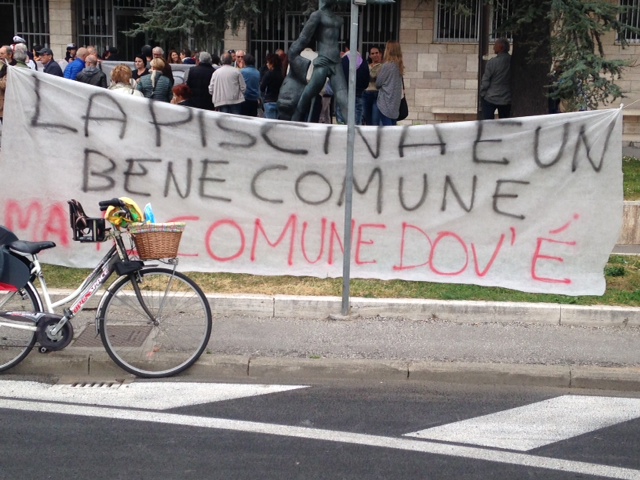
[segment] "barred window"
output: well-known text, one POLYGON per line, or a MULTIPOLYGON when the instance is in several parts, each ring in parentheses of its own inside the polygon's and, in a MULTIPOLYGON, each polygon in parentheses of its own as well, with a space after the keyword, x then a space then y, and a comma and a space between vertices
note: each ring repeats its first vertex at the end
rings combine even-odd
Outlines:
MULTIPOLYGON (((441 0, 436 0, 436 22, 435 41, 446 43, 477 43, 480 35, 480 13, 482 6, 483 0, 467 0, 460 2, 456 2, 455 6, 449 5, 445 2, 441 0)), ((496 36, 495 33, 504 20, 508 15, 512 4, 512 0, 505 0, 500 2, 492 8, 491 14, 492 18, 491 35, 491 40, 495 40, 496 36)))
MULTIPOLYGON (((640 13, 639 8, 640 4, 639 0, 620 0, 620 6, 622 9, 620 16, 620 20, 622 24, 629 25, 636 28, 640 28, 640 13)), ((618 36, 618 41, 623 39, 629 43, 640 43, 640 34, 626 30, 622 30, 618 36)))

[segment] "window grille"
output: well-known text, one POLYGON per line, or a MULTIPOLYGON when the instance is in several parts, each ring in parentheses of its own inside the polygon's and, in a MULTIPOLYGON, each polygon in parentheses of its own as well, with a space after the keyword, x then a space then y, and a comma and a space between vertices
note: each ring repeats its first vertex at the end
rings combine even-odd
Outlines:
MULTIPOLYGON (((633 27, 640 28, 640 4, 639 0, 620 0, 620 5, 623 9, 620 15, 620 19, 621 23, 632 26, 633 27)), ((632 32, 628 30, 622 30, 618 35, 618 41, 624 39, 626 42, 635 44, 640 43, 640 34, 632 32)))
POLYGON ((14 28, 11 36, 7 37, 11 39, 15 34, 25 39, 29 48, 35 45, 49 46, 50 37, 49 10, 49 0, 25 0, 18 2, 14 2, 15 7, 14 14, 14 28))
MULTIPOLYGON (((436 24, 435 41, 443 43, 478 43, 480 34, 480 10, 484 0, 467 0, 463 2, 457 2, 457 6, 449 6, 440 0, 436 0, 436 24)), ((495 5, 491 10, 491 25, 490 40, 494 41, 496 37, 495 33, 507 17, 512 8, 513 0, 503 0, 495 5)))
MULTIPOLYGON (((267 54, 272 53, 279 49, 288 50, 290 46, 299 36, 308 16, 301 12, 291 12, 279 13, 282 9, 274 8, 273 4, 263 1, 261 5, 262 14, 258 17, 249 22, 249 51, 256 57, 256 64, 258 68, 264 64, 267 54)), ((400 1, 391 4, 381 5, 370 4, 360 9, 359 24, 359 35, 358 44, 362 54, 366 53, 373 46, 383 47, 388 40, 397 40, 399 28, 400 1)), ((345 3, 336 4, 337 13, 343 17, 344 21, 339 41, 341 48, 348 39, 350 32, 350 3, 345 3)), ((313 44, 309 47, 314 49, 313 44)))

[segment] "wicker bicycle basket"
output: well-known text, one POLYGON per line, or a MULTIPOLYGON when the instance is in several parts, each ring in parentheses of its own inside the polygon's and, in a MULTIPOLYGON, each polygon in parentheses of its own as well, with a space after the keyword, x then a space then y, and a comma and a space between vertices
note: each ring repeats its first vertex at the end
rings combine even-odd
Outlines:
POLYGON ((159 224, 141 223, 133 224, 129 226, 129 231, 133 238, 140 260, 148 260, 177 257, 180 242, 185 223, 176 222, 174 223, 163 223, 159 224))

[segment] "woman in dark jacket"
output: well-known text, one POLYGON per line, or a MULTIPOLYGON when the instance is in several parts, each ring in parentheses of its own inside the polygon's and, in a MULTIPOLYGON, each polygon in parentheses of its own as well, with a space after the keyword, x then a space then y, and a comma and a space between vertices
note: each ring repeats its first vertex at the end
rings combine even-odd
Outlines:
POLYGON ((262 95, 265 118, 278 119, 278 111, 277 104, 280 88, 284 80, 281 65, 281 61, 279 56, 275 54, 269 54, 267 57, 267 65, 268 69, 261 81, 260 90, 262 95))

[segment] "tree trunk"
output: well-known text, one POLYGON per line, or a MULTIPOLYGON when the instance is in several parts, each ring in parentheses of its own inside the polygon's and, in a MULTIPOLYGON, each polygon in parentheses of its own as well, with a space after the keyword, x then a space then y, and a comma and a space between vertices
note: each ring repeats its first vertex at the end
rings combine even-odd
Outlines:
POLYGON ((521 26, 514 35, 513 41, 511 66, 512 104, 512 116, 527 116, 544 114, 548 113, 548 100, 547 96, 549 80, 549 73, 552 65, 550 38, 550 22, 547 16, 551 8, 551 0, 537 0, 536 11, 541 14, 525 27, 521 26))

